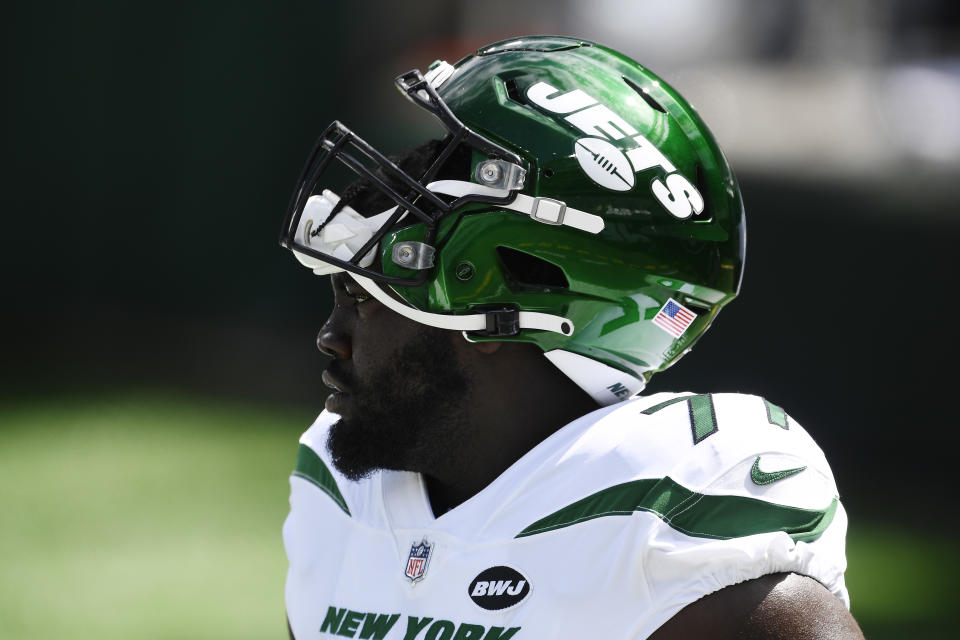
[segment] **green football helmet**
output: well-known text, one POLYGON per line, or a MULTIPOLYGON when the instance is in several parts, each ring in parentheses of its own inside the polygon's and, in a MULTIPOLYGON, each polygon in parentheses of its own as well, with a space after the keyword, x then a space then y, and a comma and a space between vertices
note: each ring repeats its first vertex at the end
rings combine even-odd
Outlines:
POLYGON ((461 331, 470 340, 524 341, 536 344, 555 365, 603 406, 640 392, 652 374, 674 364, 708 328, 721 308, 737 295, 744 265, 745 223, 740 191, 730 166, 696 111, 656 75, 618 52, 588 41, 559 37, 524 37, 492 44, 452 65, 437 60, 425 75, 415 70, 398 77, 397 86, 410 101, 436 116, 447 132, 425 172, 413 176, 337 121, 320 136, 300 176, 281 231, 281 243, 318 274, 347 271, 375 298, 404 316, 427 325, 461 331), (357 210, 335 192, 337 171, 380 193, 389 205, 384 211, 357 210), (451 176, 449 166, 452 157, 465 158, 461 172, 451 176), (391 287, 403 303, 383 289, 391 287))

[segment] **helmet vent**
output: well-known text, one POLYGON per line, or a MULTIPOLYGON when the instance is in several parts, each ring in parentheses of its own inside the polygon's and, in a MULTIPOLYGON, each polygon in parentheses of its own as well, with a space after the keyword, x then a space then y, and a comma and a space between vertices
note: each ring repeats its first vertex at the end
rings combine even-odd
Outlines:
POLYGON ((517 78, 510 78, 505 81, 504 84, 508 98, 514 102, 520 104, 525 104, 526 101, 518 83, 517 78))
POLYGON ((534 287, 539 288, 569 288, 569 282, 560 267, 536 256, 511 248, 499 245, 496 250, 509 286, 513 289, 534 287))
POLYGON ((632 88, 651 108, 661 113, 666 113, 666 111, 647 91, 636 84, 627 77, 622 77, 626 84, 632 88))
POLYGON ((693 298, 685 297, 683 300, 683 304, 697 309, 703 312, 709 312, 713 308, 711 304, 707 302, 693 298))

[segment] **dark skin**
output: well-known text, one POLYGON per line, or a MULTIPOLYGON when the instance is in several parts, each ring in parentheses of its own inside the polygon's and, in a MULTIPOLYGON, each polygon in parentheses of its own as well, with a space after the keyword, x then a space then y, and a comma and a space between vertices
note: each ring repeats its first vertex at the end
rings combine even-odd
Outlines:
POLYGON ((843 603, 819 583, 811 578, 790 573, 779 573, 765 576, 725 588, 706 596, 684 608, 650 636, 650 640, 687 640, 693 638, 752 640, 863 640, 863 634, 843 603))
MULTIPOLYGON (((331 275, 336 307, 318 334, 318 348, 333 359, 348 378, 362 377, 370 370, 381 366, 406 341, 426 333, 437 341, 446 341, 452 346, 459 368, 473 372, 469 399, 457 400, 454 410, 468 409, 463 416, 447 418, 447 422, 462 423, 457 434, 457 451, 446 451, 428 468, 406 469, 424 474, 434 514, 442 514, 479 492, 518 459, 561 426, 597 408, 592 399, 549 363, 534 345, 502 342, 469 343, 457 332, 426 327, 400 316, 368 296, 353 280, 342 274, 331 275)), ((336 409, 349 417, 352 403, 367 401, 351 395, 336 409)), ((390 390, 382 389, 378 393, 388 394, 390 390)))
MULTIPOLYGON (((331 368, 355 383, 357 389, 407 343, 427 337, 433 341, 448 341, 458 369, 469 372, 468 396, 450 404, 446 414, 434 417, 443 424, 456 425, 456 438, 445 444, 444 456, 416 458, 415 468, 404 469, 424 475, 433 512, 438 516, 475 495, 529 450, 564 425, 598 408, 590 397, 555 368, 534 345, 504 342, 469 343, 457 332, 425 327, 398 315, 371 297, 345 274, 331 276, 336 306, 318 336, 318 348, 334 360, 331 368)), ((657 640, 687 639, 697 637, 741 639, 855 640, 864 638, 855 621, 840 601, 814 579, 794 574, 774 574, 727 587, 688 605, 650 637, 657 640)), ((348 419, 351 412, 358 413, 356 404, 371 401, 354 393, 341 393, 327 405, 348 419)), ((380 386, 377 392, 389 395, 391 389, 380 386)))

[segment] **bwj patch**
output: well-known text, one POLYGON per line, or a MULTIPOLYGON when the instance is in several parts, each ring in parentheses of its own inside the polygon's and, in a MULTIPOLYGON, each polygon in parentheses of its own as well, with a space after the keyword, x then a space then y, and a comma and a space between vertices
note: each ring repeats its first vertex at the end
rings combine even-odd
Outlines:
POLYGON ((412 544, 408 557, 404 574, 411 582, 415 583, 423 578, 427 570, 433 547, 424 537, 420 542, 412 544))

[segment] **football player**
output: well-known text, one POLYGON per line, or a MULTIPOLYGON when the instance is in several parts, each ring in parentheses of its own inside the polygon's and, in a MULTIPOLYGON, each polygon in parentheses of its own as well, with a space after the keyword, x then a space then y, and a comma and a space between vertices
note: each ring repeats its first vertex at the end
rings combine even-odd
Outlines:
POLYGON ((286 589, 290 634, 300 640, 332 637, 421 640, 489 640, 561 638, 860 638, 844 583, 846 516, 826 458, 808 434, 780 407, 758 396, 679 392, 639 395, 649 379, 685 354, 739 289, 744 262, 745 228, 739 185, 714 139, 691 106, 653 73, 616 51, 583 40, 533 36, 492 44, 452 65, 443 61, 399 76, 397 86, 408 99, 437 118, 446 135, 391 160, 337 121, 323 133, 307 161, 283 225, 281 243, 318 275, 330 274, 336 305, 318 335, 318 348, 333 359, 322 379, 332 391, 318 420, 301 438, 284 537, 290 564, 286 589))

